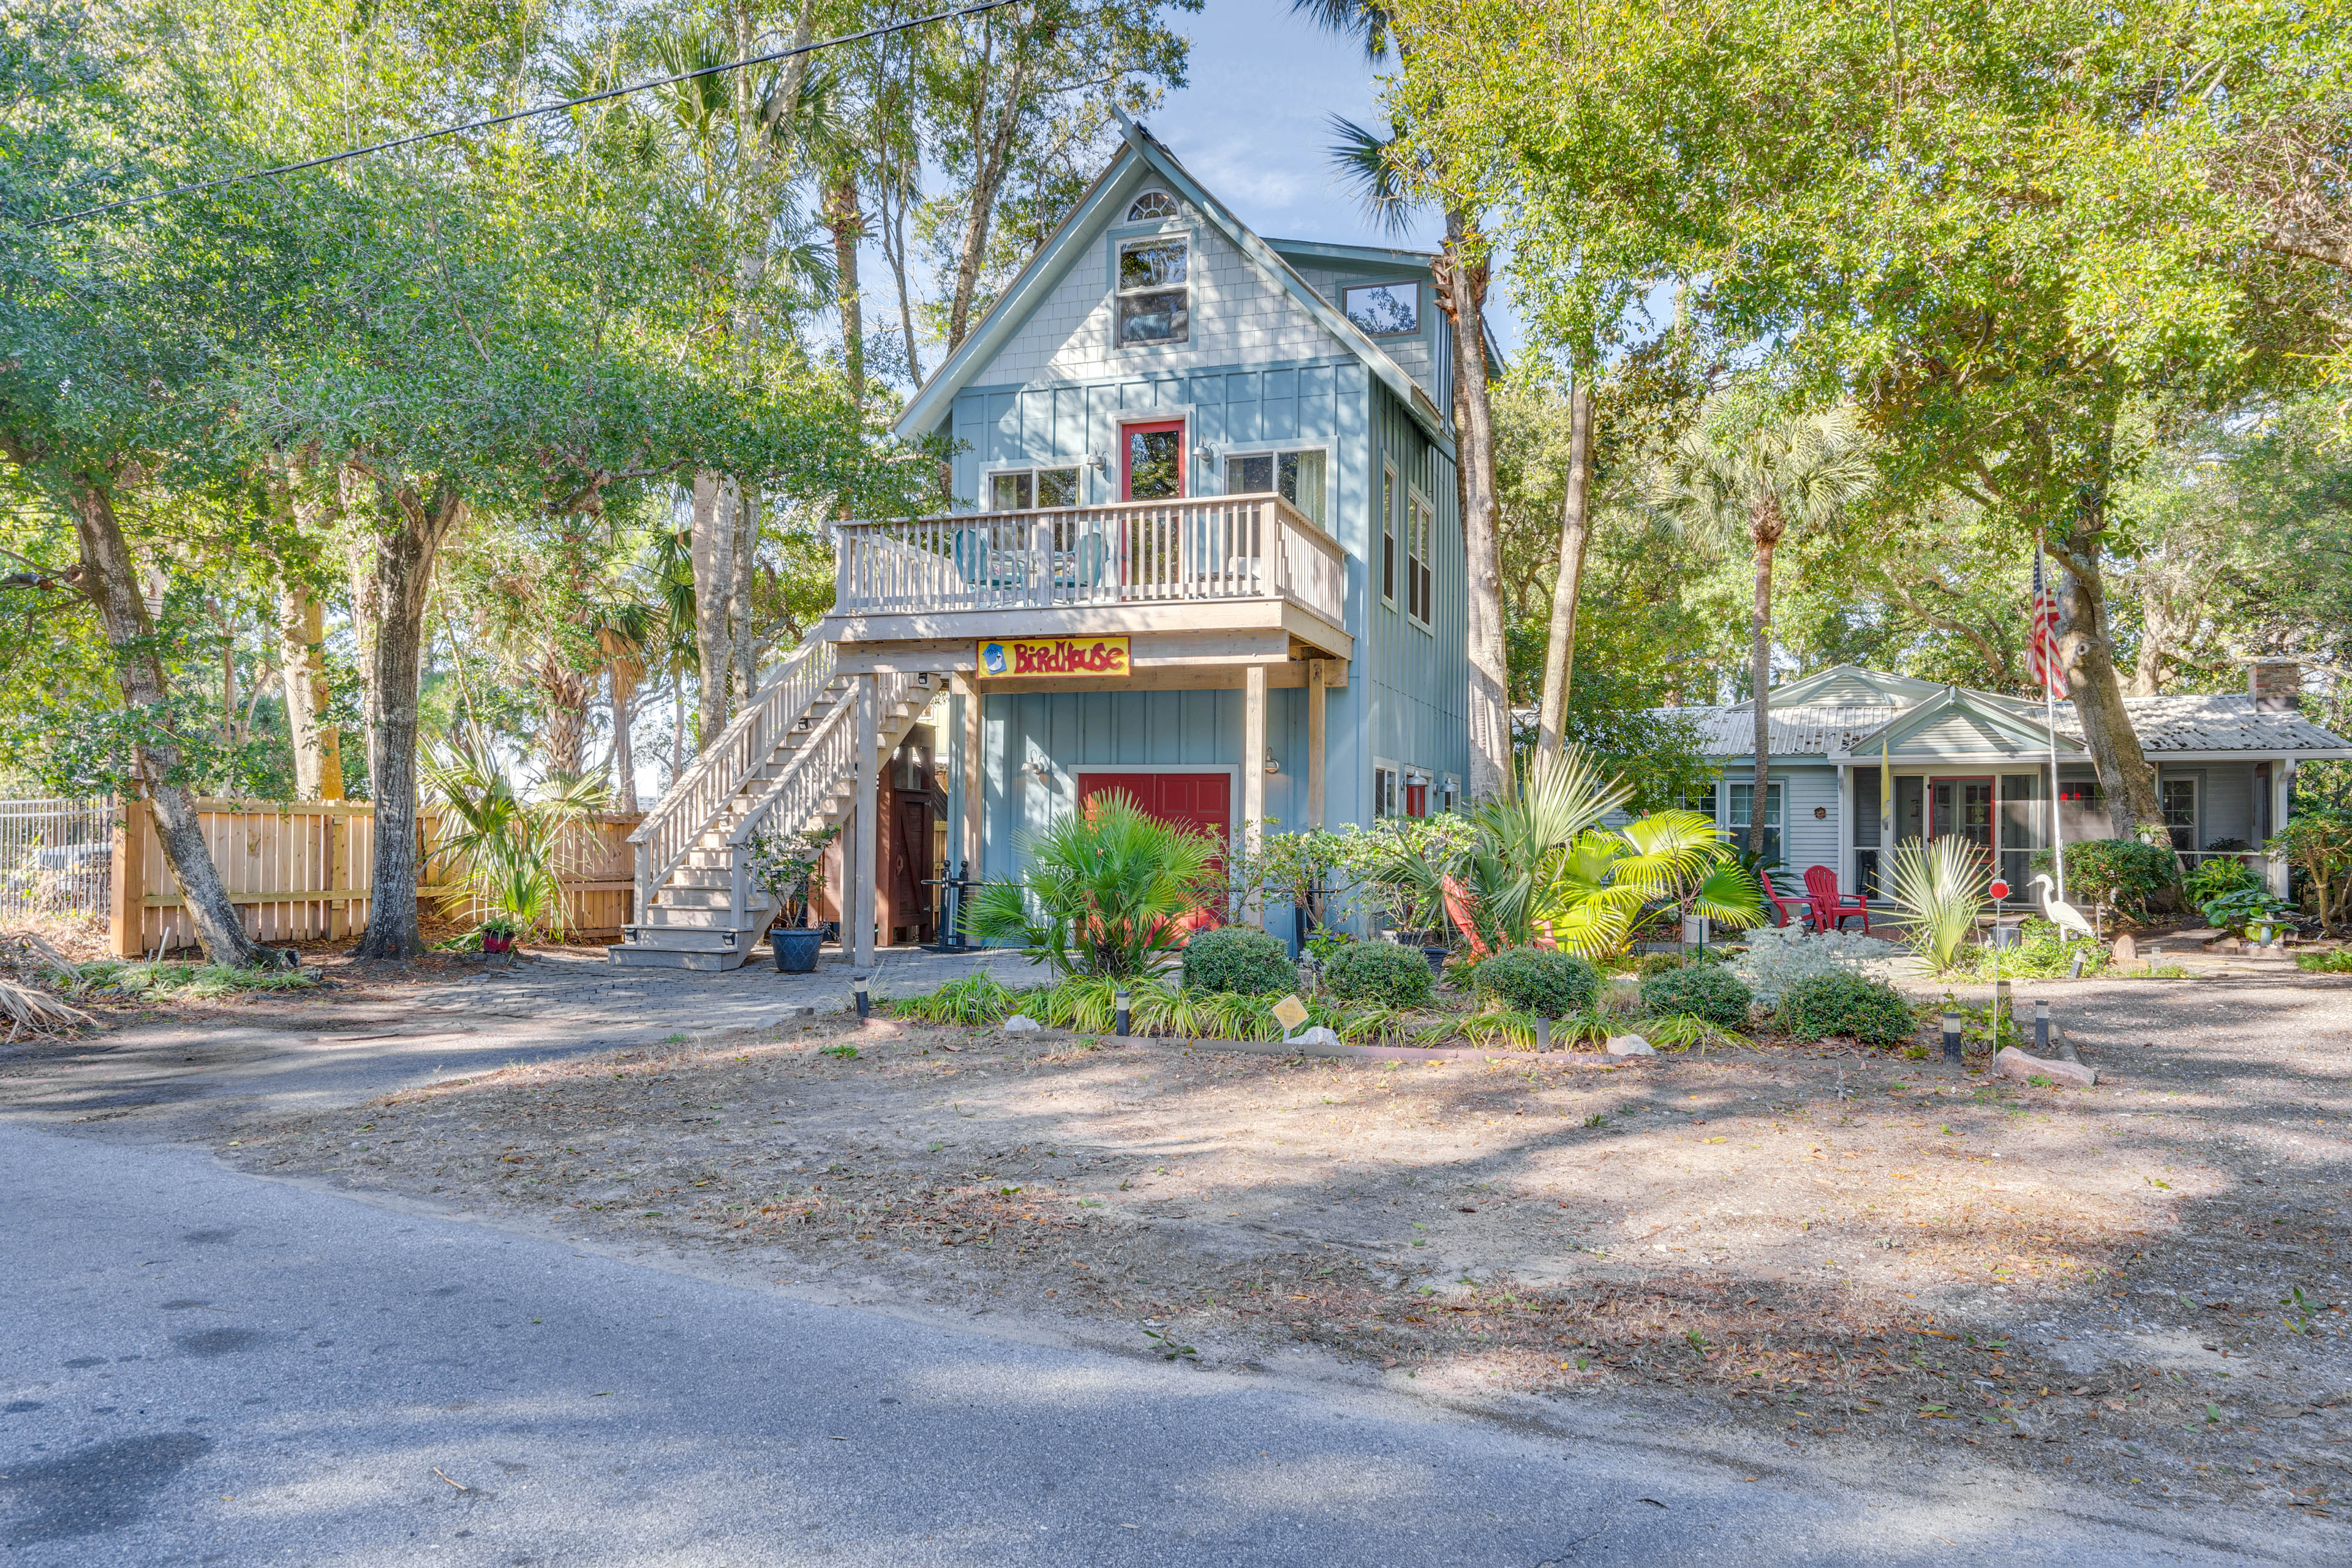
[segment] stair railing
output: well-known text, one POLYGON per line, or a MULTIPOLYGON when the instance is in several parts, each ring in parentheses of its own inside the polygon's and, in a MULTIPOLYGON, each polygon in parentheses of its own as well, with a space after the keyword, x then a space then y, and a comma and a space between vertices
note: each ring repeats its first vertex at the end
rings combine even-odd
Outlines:
POLYGON ((756 695, 663 795, 628 838, 635 850, 635 923, 649 922, 656 892, 679 867, 698 840, 771 758, 788 732, 833 679, 835 646, 824 640, 806 642, 782 664, 756 695))
MULTIPOLYGON (((732 930, 747 927, 751 896, 749 843, 762 824, 772 818, 789 831, 800 831, 846 774, 854 779, 858 726, 855 687, 822 719, 793 755, 792 764, 756 798, 729 834, 732 930)), ((896 672, 877 676, 877 744, 885 753, 876 759, 877 769, 887 762, 891 746, 887 712, 926 681, 922 675, 896 672)), ((845 879, 855 874, 845 858, 845 879)))

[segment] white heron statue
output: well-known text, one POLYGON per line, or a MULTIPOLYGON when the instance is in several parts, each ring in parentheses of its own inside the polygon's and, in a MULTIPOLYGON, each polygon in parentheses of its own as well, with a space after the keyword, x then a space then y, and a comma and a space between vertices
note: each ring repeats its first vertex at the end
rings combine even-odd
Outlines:
POLYGON ((2036 874, 2032 880, 2042 888, 2042 901, 2045 916, 2064 933, 2078 932, 2096 943, 2099 939, 2095 926, 2074 906, 2057 897, 2054 884, 2047 874, 2036 874))

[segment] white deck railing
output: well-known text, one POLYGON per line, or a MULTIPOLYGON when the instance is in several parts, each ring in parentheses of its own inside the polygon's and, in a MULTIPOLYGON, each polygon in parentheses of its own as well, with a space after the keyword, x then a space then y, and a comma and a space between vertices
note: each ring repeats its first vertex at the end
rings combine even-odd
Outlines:
POLYGON ((653 897, 727 805, 764 766, 789 728, 794 725, 834 677, 835 644, 812 640, 793 653, 662 797, 628 838, 635 848, 635 921, 649 921, 653 897))
POLYGON ((839 524, 835 613, 892 614, 1149 604, 1189 600, 1285 597, 1341 628, 1345 623, 1345 554, 1337 542, 1281 497, 1269 493, 839 524))

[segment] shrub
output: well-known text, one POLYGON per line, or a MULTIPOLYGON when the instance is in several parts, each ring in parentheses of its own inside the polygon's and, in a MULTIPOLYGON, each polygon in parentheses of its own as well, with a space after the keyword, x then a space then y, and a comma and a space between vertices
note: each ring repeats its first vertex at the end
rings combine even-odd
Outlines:
POLYGON ((1730 962, 1727 970, 1749 987, 1759 1003, 1776 1006, 1785 990, 1800 981, 1822 975, 1861 973, 1866 963, 1887 955, 1886 944, 1853 932, 1806 933, 1792 926, 1785 928, 1764 927, 1747 933, 1747 951, 1730 962))
POLYGON ((1721 965, 1694 965, 1656 973, 1643 982, 1640 994, 1643 1009, 1654 1015, 1688 1015, 1724 1029, 1744 1028, 1755 995, 1748 986, 1721 965))
POLYGON ((1958 950, 1952 968, 1956 973, 1985 979, 1997 972, 2003 979, 2057 978, 2073 974, 2078 963, 2084 974, 2105 973, 2110 962, 2109 949, 2084 940, 2065 941, 2058 927, 2039 917, 2027 917, 2019 922, 2019 944, 2004 951, 1987 945, 1968 945, 1958 950))
POLYGON ((1382 942, 1359 942, 1347 945, 1332 955, 1325 970, 1324 987, 1337 998, 1391 1007, 1412 1006, 1427 1000, 1433 980, 1427 961, 1417 950, 1382 942))
POLYGON ((2352 810, 2336 807, 2316 807, 2292 816, 2283 831, 2268 842, 2268 850, 2284 856, 2304 879, 2323 927, 2331 930, 2344 919, 2347 896, 2352 890, 2352 810))
POLYGON ((2322 973, 2352 973, 2352 948, 2321 952, 2307 952, 2296 955, 2297 967, 2305 972, 2322 973))
POLYGON ((1562 1017, 1583 1012, 1591 1005, 1600 989, 1600 973, 1591 962, 1571 953, 1517 946, 1498 952, 1478 965, 1474 983, 1479 991, 1495 995, 1511 1009, 1539 1017, 1562 1017))
POLYGON ((2294 910, 2293 905, 2270 894, 2259 884, 2236 889, 2202 904, 2200 913, 2212 927, 2248 935, 2258 926, 2277 923, 2294 910))
POLYGON ((1155 975, 1173 966, 1183 934, 1178 922, 1202 906, 1218 848, 1215 839, 1199 829, 1150 817, 1122 792, 1093 800, 1087 811, 1067 815, 1045 831, 1020 839, 1031 860, 1025 879, 986 882, 965 908, 966 932, 982 942, 1018 941, 1028 958, 1051 964, 1057 975, 1128 981, 1155 975))
POLYGON ((1781 1027, 1799 1040, 1814 1040, 1829 1035, 1844 1035, 1868 1045, 1893 1046, 1910 1040, 1916 1027, 1911 1006, 1893 985, 1879 980, 1847 973, 1821 973, 1793 983, 1781 996, 1777 1016, 1781 1027))
POLYGON ((1250 994, 1279 994, 1295 989, 1297 974, 1285 942, 1261 930, 1247 926, 1228 926, 1196 932, 1185 946, 1182 964, 1184 988, 1193 991, 1250 994))
POLYGON ((2256 889, 2262 886, 2262 877, 2242 860, 2232 858, 2205 859, 2185 878, 2185 889, 2189 904, 2199 907, 2241 890, 2256 889))
MULTIPOLYGON (((2151 902, 2166 898, 2179 884, 2178 861, 2170 848, 2130 839, 2105 839, 2070 843, 2065 847, 2066 900, 2083 908, 2100 903, 2109 908, 2145 913, 2151 902)), ((2037 872, 2051 870, 2051 851, 2046 848, 2035 852, 2032 862, 2037 872)))
POLYGON ((1906 916, 1908 940, 1940 970, 1950 968, 1961 942, 1971 929, 1991 878, 1984 853, 1964 838, 1948 834, 1927 844, 1914 839, 1896 847, 1891 861, 1893 900, 1906 916))

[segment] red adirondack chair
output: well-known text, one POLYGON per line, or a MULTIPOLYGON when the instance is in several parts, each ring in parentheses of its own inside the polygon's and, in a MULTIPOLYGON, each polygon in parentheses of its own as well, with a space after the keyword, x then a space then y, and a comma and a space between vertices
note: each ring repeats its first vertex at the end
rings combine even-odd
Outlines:
POLYGON ((1491 954, 1481 939, 1476 923, 1477 897, 1456 879, 1449 874, 1441 879, 1441 889, 1447 912, 1462 933, 1475 958, 1481 961, 1491 954))
POLYGON ((1786 927, 1794 922, 1801 930, 1809 928, 1813 922, 1811 904, 1799 902, 1784 898, 1768 879, 1762 881, 1762 891, 1773 913, 1772 923, 1777 927, 1786 927))
POLYGON ((1860 916, 1864 935, 1870 934, 1869 911, 1866 899, 1862 894, 1843 894, 1838 890, 1836 871, 1825 866, 1816 865, 1805 870, 1804 879, 1815 928, 1825 931, 1843 930, 1843 920, 1860 916))

